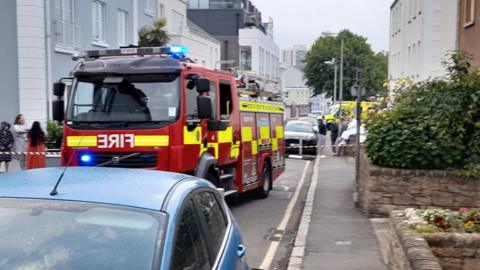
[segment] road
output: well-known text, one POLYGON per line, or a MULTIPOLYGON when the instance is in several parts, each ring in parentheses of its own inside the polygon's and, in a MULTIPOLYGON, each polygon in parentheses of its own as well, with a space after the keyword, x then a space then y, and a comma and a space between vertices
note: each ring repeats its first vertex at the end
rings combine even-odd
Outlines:
POLYGON ((291 245, 295 237, 295 233, 297 229, 301 213, 303 201, 305 197, 306 188, 310 182, 313 165, 313 161, 287 159, 286 164, 286 169, 280 178, 275 182, 272 190, 268 199, 260 200, 248 195, 243 196, 236 201, 228 203, 235 217, 241 228, 242 236, 247 248, 247 261, 252 268, 258 268, 270 265, 270 269, 286 269, 291 249, 291 245), (304 181, 295 197, 295 193, 301 181, 302 175, 304 175, 304 181), (286 222, 285 230, 276 230, 283 228, 282 221, 286 222), (291 209, 288 212, 289 204, 291 209))

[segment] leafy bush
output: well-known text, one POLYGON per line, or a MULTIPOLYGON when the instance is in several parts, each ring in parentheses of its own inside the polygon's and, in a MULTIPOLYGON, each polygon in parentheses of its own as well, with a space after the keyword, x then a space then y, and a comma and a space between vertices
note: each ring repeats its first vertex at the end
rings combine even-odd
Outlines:
POLYGON ((464 66, 469 66, 464 57, 460 55, 453 55, 452 60, 452 65, 448 67, 449 73, 448 80, 436 80, 415 84, 401 93, 392 109, 378 114, 369 123, 369 129, 368 138, 365 144, 367 154, 373 163, 381 166, 414 169, 445 169, 459 170, 473 168, 478 169, 480 150, 480 74, 470 72, 464 66))
POLYGON ((47 139, 46 144, 47 148, 52 149, 56 149, 60 148, 61 142, 63 136, 62 129, 57 123, 57 122, 49 120, 47 123, 47 139))
POLYGON ((410 227, 419 233, 451 232, 470 233, 480 233, 480 213, 478 209, 461 208, 459 211, 453 211, 442 209, 436 209, 418 210, 417 214, 425 220, 429 224, 418 224, 410 227))

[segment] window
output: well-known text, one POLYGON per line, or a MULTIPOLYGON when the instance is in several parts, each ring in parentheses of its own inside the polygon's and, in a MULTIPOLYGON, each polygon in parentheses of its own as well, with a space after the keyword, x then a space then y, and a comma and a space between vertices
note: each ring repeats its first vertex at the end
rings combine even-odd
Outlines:
POLYGON ((78 41, 79 26, 75 22, 75 0, 55 0, 55 9, 54 13, 55 21, 54 19, 55 42, 58 44, 70 47, 74 47, 73 50, 75 47, 79 47, 79 39, 78 41))
POLYGON ((232 111, 233 107, 232 100, 231 88, 230 83, 226 82, 221 82, 220 85, 220 116, 222 120, 228 120, 232 111))
POLYGON ((172 11, 172 15, 171 32, 174 34, 180 35, 183 33, 183 29, 184 17, 181 13, 174 11, 172 11))
POLYGON ((173 260, 171 269, 175 270, 192 269, 210 269, 211 267, 207 250, 208 250, 205 237, 202 230, 199 216, 195 208, 192 200, 190 198, 187 202, 183 210, 176 234, 175 239, 175 244, 173 260))
POLYGON ((205 223, 206 228, 210 234, 210 238, 211 247, 216 255, 221 247, 224 238, 228 223, 222 209, 219 204, 213 193, 209 192, 203 192, 195 195, 196 201, 197 199, 199 213, 201 213, 201 218, 205 223))
POLYGON ((160 3, 159 2, 158 11, 158 17, 165 17, 165 8, 164 4, 160 3))
POLYGON ((97 42, 105 42, 105 19, 106 21, 105 14, 105 3, 95 0, 92 4, 92 9, 93 21, 92 23, 93 27, 92 31, 93 35, 93 40, 97 42))
POLYGON ((475 18, 475 0, 465 0, 464 20, 464 27, 467 27, 474 24, 475 18))
POLYGON ((127 46, 128 44, 127 38, 128 32, 128 12, 123 10, 119 9, 117 15, 117 36, 119 48, 121 46, 127 46))
MULTIPOLYGON (((186 111, 187 111, 186 115, 188 120, 197 119, 198 117, 197 101, 198 93, 196 90, 196 86, 192 86, 194 87, 192 89, 186 88, 186 111)), ((216 114, 216 85, 215 81, 210 81, 210 92, 208 92, 208 96, 210 97, 212 104, 212 114, 215 118, 216 114)))
POLYGON ((155 12, 157 4, 157 0, 146 0, 145 13, 150 16, 155 16, 155 12))

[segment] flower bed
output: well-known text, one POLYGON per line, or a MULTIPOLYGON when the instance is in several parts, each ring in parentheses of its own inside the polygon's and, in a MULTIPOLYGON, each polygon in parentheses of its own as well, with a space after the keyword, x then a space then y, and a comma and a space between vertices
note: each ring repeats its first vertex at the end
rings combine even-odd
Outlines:
POLYGON ((477 209, 462 208, 458 211, 454 211, 442 209, 432 209, 416 210, 414 214, 410 208, 408 211, 410 215, 410 227, 419 233, 434 233, 439 232, 462 233, 480 233, 480 211, 477 209))

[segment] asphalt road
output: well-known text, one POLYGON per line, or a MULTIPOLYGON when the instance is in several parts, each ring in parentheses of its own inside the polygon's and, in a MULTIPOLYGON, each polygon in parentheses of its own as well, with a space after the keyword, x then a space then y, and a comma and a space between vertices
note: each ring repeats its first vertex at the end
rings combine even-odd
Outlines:
POLYGON ((295 237, 305 197, 306 187, 310 184, 313 163, 303 160, 287 159, 285 172, 274 182, 273 189, 267 199, 261 200, 257 199, 250 195, 244 195, 234 202, 229 202, 230 207, 240 227, 247 250, 247 260, 251 268, 259 268, 263 264, 271 262, 271 269, 286 269, 288 264, 288 257, 291 251, 291 247, 295 237), (299 192, 298 199, 293 206, 292 211, 287 211, 288 206, 293 197, 304 172, 305 170, 305 180, 299 192), (285 216, 288 217, 288 222, 285 230, 278 231, 277 229, 285 216), (274 256, 268 256, 267 250, 274 251, 274 256), (277 242, 273 246, 279 245, 276 249, 271 247, 273 242, 277 242))

